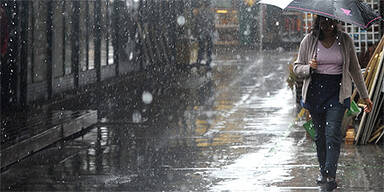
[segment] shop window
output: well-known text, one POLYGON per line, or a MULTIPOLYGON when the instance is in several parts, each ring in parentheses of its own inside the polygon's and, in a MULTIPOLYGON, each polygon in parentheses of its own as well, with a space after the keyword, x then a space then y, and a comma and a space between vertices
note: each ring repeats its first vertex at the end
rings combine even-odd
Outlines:
POLYGON ((34 57, 32 74, 33 72, 32 81, 34 82, 38 82, 46 80, 47 76, 47 48, 48 44, 47 39, 47 18, 48 14, 47 10, 48 10, 47 2, 43 0, 37 0, 33 2, 34 16, 34 32, 33 39, 34 43, 33 52, 33 57, 34 57))
POLYGON ((108 43, 108 65, 114 64, 114 50, 113 45, 111 40, 109 40, 108 43))
POLYGON ((27 75, 27 82, 30 83, 34 80, 32 80, 33 74, 33 58, 34 51, 33 47, 34 27, 34 15, 33 2, 31 1, 29 1, 28 7, 29 5, 28 14, 28 37, 28 44, 27 42, 28 47, 27 54, 28 52, 27 67, 28 72, 27 75))
POLYGON ((107 46, 107 60, 108 65, 114 64, 114 50, 112 42, 113 42, 112 37, 113 31, 112 18, 113 18, 112 14, 113 6, 113 2, 112 0, 108 0, 107 3, 107 46))
POLYGON ((95 5, 96 1, 87 1, 88 5, 88 47, 88 69, 94 69, 95 67, 95 5))
POLYGON ((118 9, 111 9, 117 13, 112 13, 119 15, 120 19, 117 21, 116 25, 117 43, 120 49, 118 51, 119 56, 119 60, 123 63, 127 63, 131 61, 133 58, 133 51, 132 49, 133 39, 135 39, 136 34, 136 30, 133 19, 135 13, 134 8, 134 3, 131 1, 124 2, 114 2, 119 4, 116 6, 120 8, 118 9))
POLYGON ((64 17, 62 13, 63 13, 64 3, 63 1, 53 1, 52 4, 52 11, 53 15, 52 22, 53 27, 52 48, 52 58, 53 72, 53 76, 56 77, 63 76, 64 74, 64 57, 63 50, 64 22, 64 17))
POLYGON ((107 24, 107 1, 101 1, 101 16, 100 20, 101 44, 101 66, 104 66, 108 64, 107 58, 108 60, 107 51, 107 46, 108 40, 107 42, 108 37, 107 24))
POLYGON ((354 41, 359 40, 359 35, 358 34, 354 34, 353 36, 354 38, 352 39, 356 40, 354 41))
POLYGON ((64 28, 65 28, 64 33, 64 59, 64 72, 65 74, 69 74, 72 73, 72 42, 73 44, 72 35, 73 31, 72 30, 72 24, 73 6, 73 2, 69 1, 65 1, 65 5, 64 3, 65 8, 64 17, 65 17, 64 28))
POLYGON ((80 1, 79 4, 80 4, 79 17, 79 62, 80 67, 81 71, 86 71, 88 67, 87 60, 87 28, 83 26, 87 26, 87 1, 80 1))

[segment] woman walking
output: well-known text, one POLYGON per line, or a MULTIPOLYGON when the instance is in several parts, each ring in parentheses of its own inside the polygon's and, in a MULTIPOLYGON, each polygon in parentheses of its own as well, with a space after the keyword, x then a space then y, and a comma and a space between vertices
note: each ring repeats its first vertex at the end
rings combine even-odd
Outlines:
POLYGON ((294 73, 298 76, 304 79, 303 85, 302 96, 303 107, 309 110, 311 116, 315 126, 316 134, 315 140, 317 148, 317 153, 320 169, 320 175, 316 182, 319 184, 326 184, 327 191, 331 191, 337 187, 336 179, 336 173, 342 139, 341 128, 341 123, 346 109, 350 107, 352 88, 352 79, 360 95, 366 104, 365 111, 370 112, 372 108, 372 103, 369 98, 355 50, 353 41, 348 34, 338 30, 337 21, 321 16, 317 16, 315 20, 313 28, 311 32, 305 36, 300 45, 298 57, 294 65, 294 73))

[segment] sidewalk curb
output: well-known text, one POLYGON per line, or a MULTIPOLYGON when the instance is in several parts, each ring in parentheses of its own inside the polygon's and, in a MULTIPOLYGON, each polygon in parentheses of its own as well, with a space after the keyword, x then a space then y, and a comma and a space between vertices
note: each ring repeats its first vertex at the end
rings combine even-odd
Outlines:
POLYGON ((64 119, 64 121, 57 125, 53 125, 46 130, 22 141, 12 145, 6 148, 1 150, 0 154, 1 162, 1 169, 2 169, 42 149, 56 142, 64 139, 95 124, 97 123, 97 111, 88 111, 84 114, 79 116, 74 119, 64 119))

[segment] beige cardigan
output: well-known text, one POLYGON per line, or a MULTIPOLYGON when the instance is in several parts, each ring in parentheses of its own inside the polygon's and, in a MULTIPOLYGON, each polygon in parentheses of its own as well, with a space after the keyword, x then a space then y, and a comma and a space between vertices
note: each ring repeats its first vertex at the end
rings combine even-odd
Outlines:
MULTIPOLYGON (((344 99, 350 97, 352 93, 352 78, 361 98, 368 98, 368 94, 366 86, 362 75, 361 70, 356 54, 353 42, 349 35, 343 32, 338 32, 336 39, 337 43, 341 47, 343 59, 343 68, 341 86, 339 94, 339 102, 343 103, 344 99)), ((300 78, 304 79, 302 90, 302 94, 303 102, 305 102, 307 93, 308 87, 311 81, 310 67, 309 62, 313 57, 315 53, 318 41, 318 37, 310 33, 305 36, 300 45, 299 51, 297 59, 294 64, 294 73, 300 78)))

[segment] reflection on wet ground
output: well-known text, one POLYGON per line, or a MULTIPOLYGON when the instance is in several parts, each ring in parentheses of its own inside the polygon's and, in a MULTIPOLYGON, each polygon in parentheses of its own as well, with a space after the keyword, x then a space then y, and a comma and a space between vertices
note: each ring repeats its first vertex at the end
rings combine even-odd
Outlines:
MULTIPOLYGON (((96 126, 83 134, 44 150, 12 166, 1 175, 1 191, 144 191, 287 191, 306 190, 321 191, 314 181, 318 171, 314 146, 298 123, 294 123, 295 106, 292 92, 286 87, 287 65, 294 53, 266 53, 262 56, 253 52, 244 52, 240 54, 225 53, 216 56, 212 73, 202 69, 194 71, 185 80, 162 85, 156 80, 144 82, 147 86, 142 86, 143 82, 129 82, 107 92, 100 93, 75 103, 62 105, 66 108, 97 109, 100 121, 96 126)), ((383 147, 375 146, 357 146, 345 145, 342 150, 339 174, 340 189, 344 191, 383 191, 384 155, 383 147)))

